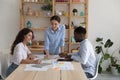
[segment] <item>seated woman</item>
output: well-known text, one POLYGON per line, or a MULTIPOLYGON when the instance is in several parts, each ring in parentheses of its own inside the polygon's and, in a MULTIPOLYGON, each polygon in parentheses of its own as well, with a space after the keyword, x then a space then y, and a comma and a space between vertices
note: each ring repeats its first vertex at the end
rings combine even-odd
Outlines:
POLYGON ((6 76, 8 76, 21 64, 30 64, 28 63, 40 64, 41 62, 41 60, 34 60, 35 57, 32 55, 26 44, 33 39, 33 31, 27 28, 25 28, 21 30, 16 37, 16 38, 11 47, 11 53, 10 53, 12 56, 12 63, 9 67, 6 73, 6 76))

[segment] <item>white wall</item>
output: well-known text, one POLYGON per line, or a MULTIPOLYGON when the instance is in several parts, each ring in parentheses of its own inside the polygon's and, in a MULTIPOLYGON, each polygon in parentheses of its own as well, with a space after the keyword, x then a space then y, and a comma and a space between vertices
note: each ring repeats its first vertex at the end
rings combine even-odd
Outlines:
POLYGON ((13 40, 14 40, 17 33, 19 29, 19 23, 20 25, 19 21, 20 23, 19 12, 19 0, 0 0, 0 50, 3 49, 5 49, 10 48, 10 47, 13 42, 13 40))
POLYGON ((120 36, 119 38, 120 30, 119 32, 120 28, 120 7, 119 3, 120 5, 120 0, 89 0, 89 27, 88 25, 89 29, 87 30, 89 30, 88 34, 89 38, 95 46, 95 41, 96 37, 103 37, 105 40, 109 38, 114 42, 113 48, 115 48, 120 47, 120 36))
MULTIPOLYGON (((95 41, 96 37, 104 37, 105 39, 109 38, 113 40, 115 42, 114 44, 114 48, 119 47, 120 41, 120 36, 119 38, 120 30, 119 32, 120 26, 120 8, 120 0, 89 0, 89 14, 88 35, 90 37, 88 37, 95 47, 95 41)), ((21 0, 0 0, 0 49, 4 49, 9 48, 15 38, 16 35, 19 30, 20 23, 19 12, 19 1, 21 0)))

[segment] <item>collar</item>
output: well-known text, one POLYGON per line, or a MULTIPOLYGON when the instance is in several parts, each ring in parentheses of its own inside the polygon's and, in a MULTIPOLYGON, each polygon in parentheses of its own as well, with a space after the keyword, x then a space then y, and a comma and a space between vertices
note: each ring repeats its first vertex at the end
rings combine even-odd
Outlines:
POLYGON ((52 26, 50 26, 50 30, 52 33, 56 33, 56 32, 60 31, 60 25, 57 30, 58 31, 53 31, 52 28, 52 26))
POLYGON ((81 41, 80 44, 82 44, 88 39, 85 39, 81 41))

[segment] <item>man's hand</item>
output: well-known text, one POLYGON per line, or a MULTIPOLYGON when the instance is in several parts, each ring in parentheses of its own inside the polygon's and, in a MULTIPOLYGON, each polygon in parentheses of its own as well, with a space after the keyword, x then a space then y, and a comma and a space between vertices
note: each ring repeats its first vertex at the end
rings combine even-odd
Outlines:
POLYGON ((71 59, 71 55, 67 55, 65 58, 71 59))
POLYGON ((67 53, 62 53, 58 55, 61 57, 67 57, 68 56, 67 53))
POLYGON ((58 61, 73 61, 73 59, 71 59, 71 55, 68 55, 64 58, 66 59, 58 59, 58 61))
POLYGON ((67 55, 65 58, 66 61, 73 61, 73 59, 71 59, 71 55, 67 55))

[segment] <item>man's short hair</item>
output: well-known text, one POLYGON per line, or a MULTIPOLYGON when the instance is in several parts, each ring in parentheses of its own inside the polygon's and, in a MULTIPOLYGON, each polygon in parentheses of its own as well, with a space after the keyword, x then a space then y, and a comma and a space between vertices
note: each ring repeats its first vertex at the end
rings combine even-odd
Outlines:
POLYGON ((81 26, 78 27, 73 31, 79 34, 82 34, 80 33, 85 34, 86 34, 86 29, 81 26))

